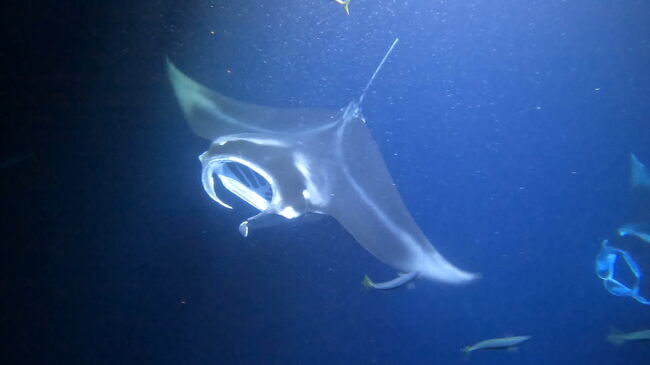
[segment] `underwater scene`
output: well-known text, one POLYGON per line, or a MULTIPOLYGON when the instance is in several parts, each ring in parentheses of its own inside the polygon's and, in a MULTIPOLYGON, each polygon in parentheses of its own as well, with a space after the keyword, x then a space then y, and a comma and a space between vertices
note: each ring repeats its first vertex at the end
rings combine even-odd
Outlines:
POLYGON ((259 0, 121 1, 105 2, 48 1, 10 5, 5 11, 4 129, 0 149, 2 208, 2 355, 5 364, 650 364, 650 2, 629 0, 467 1, 433 0, 259 0))

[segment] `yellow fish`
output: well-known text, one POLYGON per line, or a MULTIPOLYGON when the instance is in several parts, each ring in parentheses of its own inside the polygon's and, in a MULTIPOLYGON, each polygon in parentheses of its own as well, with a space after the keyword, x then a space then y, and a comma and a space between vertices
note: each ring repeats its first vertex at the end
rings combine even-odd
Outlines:
POLYGON ((478 350, 483 349, 510 349, 514 348, 523 342, 529 340, 532 336, 515 336, 511 337, 497 338, 481 341, 473 345, 462 348, 461 351, 467 354, 467 353, 478 350))
POLYGON ((345 10, 348 16, 350 14, 349 9, 349 4, 351 0, 333 0, 335 1, 339 4, 343 5, 345 10))
POLYGON ((620 345, 626 342, 631 341, 646 341, 650 340, 650 330, 641 330, 633 332, 625 333, 612 333, 607 337, 607 341, 615 345, 620 345))

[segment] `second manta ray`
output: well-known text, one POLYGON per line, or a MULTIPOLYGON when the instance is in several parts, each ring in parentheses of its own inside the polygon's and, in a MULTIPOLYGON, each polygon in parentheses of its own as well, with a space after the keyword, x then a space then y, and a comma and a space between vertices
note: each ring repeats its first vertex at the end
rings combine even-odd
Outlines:
MULTIPOLYGON (((364 248, 377 258, 412 279, 419 277, 446 283, 463 283, 474 279, 477 275, 460 270, 449 262, 433 247, 412 218, 397 191, 376 143, 367 127, 360 106, 371 83, 396 43, 397 38, 380 63, 358 100, 354 100, 340 110, 274 108, 241 102, 213 91, 192 80, 168 61, 168 74, 176 96, 187 120, 194 133, 212 142, 210 148, 199 157, 202 164, 202 184, 208 195, 223 207, 232 208, 215 191, 215 175, 224 188, 259 210, 258 214, 241 223, 239 230, 246 237, 251 229, 266 225, 277 216, 294 219, 309 213, 332 215, 364 248)), ((407 280, 397 280, 395 286, 405 285, 407 280)))

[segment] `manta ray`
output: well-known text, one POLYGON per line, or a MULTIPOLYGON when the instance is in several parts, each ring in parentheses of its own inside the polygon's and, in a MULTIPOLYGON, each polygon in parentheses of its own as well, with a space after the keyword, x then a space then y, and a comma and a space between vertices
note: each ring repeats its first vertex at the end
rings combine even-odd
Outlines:
POLYGON ((419 277, 443 283, 465 283, 478 276, 459 269, 444 258, 432 245, 412 218, 393 182, 379 149, 370 132, 361 111, 361 104, 370 85, 399 39, 395 39, 360 96, 339 110, 308 108, 276 108, 239 101, 204 87, 179 70, 171 61, 167 60, 168 76, 184 115, 194 133, 212 142, 209 149, 198 157, 202 165, 201 180, 205 191, 214 201, 226 208, 232 209, 217 192, 218 188, 227 190, 257 209, 259 213, 240 224, 239 231, 246 238, 251 230, 279 220, 294 219, 312 213, 328 215, 334 218, 372 255, 397 270, 399 274, 395 279, 382 283, 375 283, 368 279, 364 280, 365 285, 384 290, 402 286, 419 277), (215 179, 222 185, 215 186, 215 179))

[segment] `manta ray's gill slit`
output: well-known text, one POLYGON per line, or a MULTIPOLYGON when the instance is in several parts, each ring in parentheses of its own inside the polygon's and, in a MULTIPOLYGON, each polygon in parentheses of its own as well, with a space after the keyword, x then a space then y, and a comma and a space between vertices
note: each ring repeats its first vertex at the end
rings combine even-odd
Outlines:
POLYGON ((219 162, 217 165, 212 167, 212 174, 216 175, 218 181, 221 182, 220 186, 214 186, 216 195, 218 190, 226 190, 262 212, 268 208, 273 198, 273 190, 270 182, 251 168, 243 164, 233 161, 225 160, 219 162))
POLYGON ((253 171, 247 168, 240 168, 242 175, 244 175, 248 184, 253 188, 259 188, 261 185, 258 178, 256 177, 260 176, 253 171))
POLYGON ((238 180, 244 181, 248 180, 244 177, 242 169, 240 169, 238 164, 234 163, 225 163, 220 166, 220 167, 222 171, 220 172, 225 173, 229 173, 230 176, 234 175, 237 179, 238 180))
POLYGON ((256 188, 260 186, 255 178, 256 174, 251 170, 242 165, 235 163, 231 162, 223 165, 223 169, 227 169, 235 175, 241 183, 242 182, 245 186, 252 188, 256 188))

